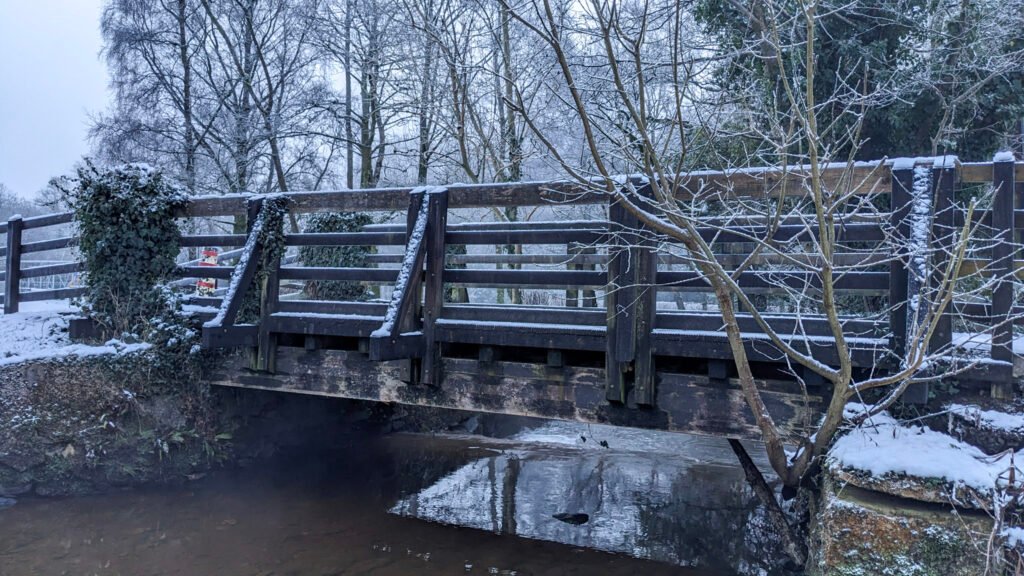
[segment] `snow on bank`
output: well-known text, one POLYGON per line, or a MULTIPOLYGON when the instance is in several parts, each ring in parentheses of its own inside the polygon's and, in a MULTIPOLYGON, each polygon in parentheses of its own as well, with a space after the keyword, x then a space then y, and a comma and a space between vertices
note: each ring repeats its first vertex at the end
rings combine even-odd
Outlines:
POLYGON ((890 475, 903 475, 924 478, 939 478, 958 486, 966 486, 985 494, 1006 483, 1011 465, 1016 469, 1018 478, 1021 473, 1020 455, 1006 454, 988 456, 976 447, 926 427, 901 424, 886 413, 881 413, 838 439, 829 453, 829 459, 834 467, 865 472, 880 479, 890 475))
POLYGON ((949 412, 990 430, 1001 430, 1011 432, 1019 432, 1024 430, 1024 414, 1015 414, 991 410, 987 410, 975 405, 966 405, 953 403, 946 406, 949 412))
POLYGON ((0 315, 0 367, 32 360, 69 357, 86 357, 110 354, 126 354, 148 349, 152 345, 143 343, 129 344, 113 339, 101 346, 95 346, 72 343, 69 338, 68 327, 70 319, 76 315, 76 311, 67 301, 48 301, 21 304, 22 311, 14 314, 0 315))
POLYGON ((1011 547, 1015 547, 1024 544, 1024 528, 1020 527, 1008 527, 1003 529, 1002 535, 1006 540, 1006 544, 1011 547))

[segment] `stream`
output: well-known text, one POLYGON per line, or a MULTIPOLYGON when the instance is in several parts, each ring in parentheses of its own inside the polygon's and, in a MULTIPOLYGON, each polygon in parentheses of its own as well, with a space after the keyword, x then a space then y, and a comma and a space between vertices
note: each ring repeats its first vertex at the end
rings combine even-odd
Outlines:
POLYGON ((548 421, 500 438, 452 434, 345 435, 327 450, 287 454, 248 468, 216 473, 178 487, 160 487, 65 499, 24 499, 0 511, 0 575, 288 575, 625 574, 707 576, 780 574, 774 537, 725 440, 548 421))

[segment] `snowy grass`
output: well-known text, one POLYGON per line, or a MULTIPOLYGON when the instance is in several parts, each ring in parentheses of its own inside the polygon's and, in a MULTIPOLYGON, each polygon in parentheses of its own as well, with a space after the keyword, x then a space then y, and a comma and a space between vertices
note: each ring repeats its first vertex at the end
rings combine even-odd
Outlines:
POLYGON ((22 304, 20 313, 0 315, 0 366, 6 366, 28 361, 53 358, 78 357, 86 357, 110 354, 126 354, 140 351, 150 348, 149 343, 129 344, 115 340, 111 340, 100 346, 71 343, 67 327, 71 318, 77 316, 77 310, 66 301, 47 301, 22 304))

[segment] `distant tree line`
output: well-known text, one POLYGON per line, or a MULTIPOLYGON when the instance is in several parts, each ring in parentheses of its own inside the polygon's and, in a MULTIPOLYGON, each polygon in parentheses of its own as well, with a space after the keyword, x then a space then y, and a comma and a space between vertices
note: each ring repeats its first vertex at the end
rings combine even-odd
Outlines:
MULTIPOLYGON (((527 10, 504 0, 108 0, 101 22, 114 93, 113 103, 91 125, 95 156, 103 162, 144 161, 160 166, 193 193, 259 192, 441 182, 510 181, 558 176, 561 170, 529 125, 557 135, 568 158, 585 158, 587 144, 576 137, 579 118, 559 113, 559 103, 572 100, 568 89, 549 82, 555 71, 530 33, 548 10, 570 29, 582 25, 590 3, 550 0, 527 10)), ((977 160, 1014 141, 1024 112, 1021 53, 1024 43, 1020 1, 855 0, 819 6, 816 86, 823 122, 861 131, 843 144, 860 158, 954 152, 977 160)), ((686 128, 665 151, 687 157, 687 169, 769 162, 775 152, 764 146, 773 131, 785 131, 786 101, 779 71, 784 69, 795 91, 808 75, 798 47, 805 32, 793 16, 801 2, 741 2, 737 0, 614 2, 613 17, 640 12, 673 14, 688 30, 686 46, 653 50, 642 71, 651 83, 687 82, 698 86, 686 103, 686 128), (778 30, 785 66, 765 52, 767 21, 782 20, 778 30), (684 78, 667 76, 672 58, 688 60, 684 78)), ((603 88, 588 95, 606 101, 609 132, 602 136, 608 161, 625 173, 631 167, 621 147, 635 138, 612 92, 603 88)), ((585 53, 568 60, 584 83, 598 83, 585 53)), ((668 126, 665 115, 672 102, 648 101, 648 122, 668 126)))

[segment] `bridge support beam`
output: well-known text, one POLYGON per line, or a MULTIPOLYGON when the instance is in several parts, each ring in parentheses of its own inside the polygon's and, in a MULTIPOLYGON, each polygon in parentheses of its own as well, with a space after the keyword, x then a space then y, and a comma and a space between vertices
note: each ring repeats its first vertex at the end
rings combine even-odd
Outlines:
MULTIPOLYGON (((276 374, 256 373, 242 369, 245 365, 238 354, 211 368, 204 379, 214 385, 260 389, 334 397, 605 424, 748 439, 760 439, 760 433, 735 379, 723 384, 711 384, 705 375, 659 373, 661 396, 658 406, 641 411, 605 401, 605 371, 600 367, 549 366, 543 363, 514 362, 497 359, 486 364, 472 358, 443 358, 442 380, 439 386, 408 386, 407 368, 402 361, 374 362, 356 351, 330 350, 306 351, 297 347, 280 347, 276 374)), ((808 433, 807 424, 819 421, 824 409, 821 397, 804 395, 795 382, 757 381, 770 413, 789 440, 808 433)))

